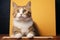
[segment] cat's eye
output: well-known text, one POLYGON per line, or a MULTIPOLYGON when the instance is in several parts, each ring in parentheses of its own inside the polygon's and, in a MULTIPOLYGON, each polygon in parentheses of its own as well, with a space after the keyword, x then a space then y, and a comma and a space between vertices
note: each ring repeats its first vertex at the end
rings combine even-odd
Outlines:
POLYGON ((28 11, 28 14, 31 15, 31 12, 28 11))
POLYGON ((19 10, 16 11, 19 13, 19 10))
POLYGON ((23 13, 27 11, 25 10, 24 8, 23 13))
POLYGON ((30 17, 31 17, 31 12, 28 11, 27 16, 30 17))

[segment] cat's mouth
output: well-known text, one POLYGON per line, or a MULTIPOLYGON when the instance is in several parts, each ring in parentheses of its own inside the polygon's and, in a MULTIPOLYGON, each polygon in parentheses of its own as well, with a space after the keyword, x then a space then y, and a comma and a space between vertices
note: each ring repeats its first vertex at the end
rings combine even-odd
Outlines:
POLYGON ((17 21, 27 21, 31 20, 31 18, 25 17, 19 17, 18 19, 17 17, 17 21))
POLYGON ((27 18, 28 17, 24 17, 22 16, 18 18, 21 20, 23 20, 27 18))
POLYGON ((18 18, 27 18, 22 16, 20 17, 18 18))
POLYGON ((17 18, 22 19, 26 19, 31 17, 25 16, 21 16, 17 18))

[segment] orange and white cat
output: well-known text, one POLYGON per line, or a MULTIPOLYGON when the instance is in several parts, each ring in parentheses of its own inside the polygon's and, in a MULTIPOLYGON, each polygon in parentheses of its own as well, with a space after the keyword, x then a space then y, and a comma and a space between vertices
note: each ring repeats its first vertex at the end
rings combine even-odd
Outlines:
POLYGON ((13 13, 13 18, 14 16, 13 21, 13 34, 10 36, 16 38, 20 38, 24 36, 28 37, 29 38, 33 37, 34 35, 33 20, 32 21, 31 10, 31 2, 30 1, 24 6, 19 6, 15 3, 13 3, 14 12, 13 13))

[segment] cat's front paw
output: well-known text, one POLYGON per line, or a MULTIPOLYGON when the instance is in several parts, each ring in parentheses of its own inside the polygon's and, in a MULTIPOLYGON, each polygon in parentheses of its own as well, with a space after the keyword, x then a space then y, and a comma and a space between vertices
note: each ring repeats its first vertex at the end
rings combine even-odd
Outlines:
POLYGON ((19 34, 11 35, 11 38, 21 38, 22 36, 22 34, 18 33, 19 34))
POLYGON ((27 35, 27 38, 33 38, 34 36, 34 34, 30 33, 27 35))

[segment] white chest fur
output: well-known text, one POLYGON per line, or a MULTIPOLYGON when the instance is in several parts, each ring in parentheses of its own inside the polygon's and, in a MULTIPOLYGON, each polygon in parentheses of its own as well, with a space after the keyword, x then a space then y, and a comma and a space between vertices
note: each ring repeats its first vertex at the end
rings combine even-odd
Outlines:
POLYGON ((33 25, 33 21, 32 20, 27 22, 19 22, 15 20, 14 21, 14 27, 20 28, 22 32, 28 32, 28 28, 32 26, 33 25))

